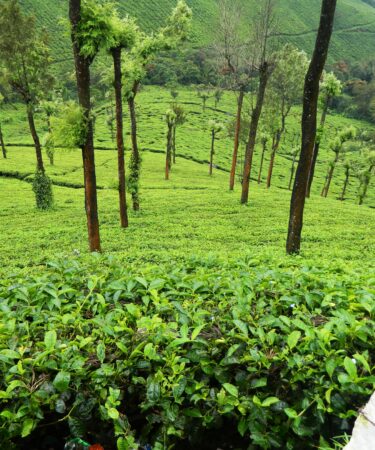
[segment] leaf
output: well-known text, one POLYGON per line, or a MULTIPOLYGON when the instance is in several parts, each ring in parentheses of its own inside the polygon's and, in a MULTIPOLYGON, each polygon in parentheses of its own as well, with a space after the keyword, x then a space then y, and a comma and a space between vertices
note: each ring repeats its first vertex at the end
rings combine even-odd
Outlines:
POLYGON ((334 359, 328 359, 326 362, 325 367, 326 365, 326 370, 331 379, 332 377, 332 376, 336 367, 337 367, 336 363, 334 359))
POLYGON ((371 369, 368 362, 364 356, 358 353, 354 355, 354 358, 361 363, 367 372, 371 373, 371 369))
POLYGON ((357 368, 354 362, 348 357, 346 357, 344 361, 344 366, 348 374, 352 380, 356 380, 357 378, 357 368))
POLYGON ((151 378, 148 382, 147 389, 147 398, 151 403, 155 403, 159 400, 160 396, 160 385, 158 382, 151 378))
POLYGON ((34 427, 35 422, 34 421, 33 419, 29 418, 27 418, 23 423, 22 427, 21 436, 23 438, 24 438, 30 435, 34 427))
POLYGON ((284 411, 288 417, 292 419, 296 419, 298 416, 298 414, 294 409, 290 408, 286 408, 284 411))
POLYGON ((280 400, 276 397, 269 397, 262 402, 262 407, 268 407, 274 404, 279 402, 280 400))
POLYGON ((128 447, 127 443, 125 438, 121 437, 117 439, 117 450, 129 450, 128 447))
POLYGON ((130 303, 129 303, 125 305, 125 306, 129 314, 135 318, 138 319, 141 317, 141 312, 139 308, 139 307, 134 304, 130 303))
POLYGON ((56 376, 53 382, 53 386, 60 392, 64 392, 68 389, 70 381, 70 376, 69 372, 61 371, 56 376))
POLYGON ((191 335, 191 340, 195 340, 198 336, 202 330, 205 326, 205 324, 199 326, 194 329, 191 335))
POLYGON ((107 411, 108 415, 111 419, 115 420, 119 419, 119 413, 117 409, 112 407, 113 408, 108 408, 107 411))
POLYGON ((238 431, 242 437, 244 437, 248 428, 248 423, 245 417, 242 417, 238 425, 238 431))
POLYGON ((238 391, 237 387, 229 383, 224 383, 223 386, 226 391, 231 395, 237 398, 238 398, 238 391))
POLYGON ((51 330, 47 332, 46 333, 44 339, 44 343, 46 347, 46 349, 50 351, 51 350, 55 348, 56 343, 57 339, 57 335, 55 330, 51 330))
POLYGON ((290 349, 293 349, 297 344, 301 337, 301 332, 296 330, 297 331, 293 331, 289 336, 287 342, 290 349))
POLYGON ((18 359, 20 358, 20 354, 18 352, 8 349, 3 349, 5 350, 1 350, 0 355, 2 355, 9 359, 18 359))
POLYGON ((101 342, 97 345, 96 354, 97 352, 97 356, 100 362, 103 364, 104 361, 106 356, 106 348, 103 342, 101 342))
POLYGON ((246 324, 243 321, 239 320, 234 320, 233 322, 246 337, 248 336, 248 328, 246 324))

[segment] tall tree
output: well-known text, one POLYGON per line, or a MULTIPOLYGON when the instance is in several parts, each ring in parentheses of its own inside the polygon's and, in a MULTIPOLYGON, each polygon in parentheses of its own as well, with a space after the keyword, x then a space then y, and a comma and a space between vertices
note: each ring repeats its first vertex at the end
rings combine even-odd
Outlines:
POLYGON ((225 129, 224 125, 215 121, 210 121, 209 123, 209 127, 211 134, 211 143, 210 158, 209 171, 209 175, 212 176, 213 172, 213 163, 215 152, 215 142, 217 138, 217 135, 225 129))
POLYGON ((263 132, 260 137, 260 138, 262 149, 260 164, 258 176, 258 184, 261 184, 262 180, 262 176, 264 161, 265 155, 267 150, 267 146, 270 138, 268 134, 264 132, 263 132))
POLYGON ((322 0, 321 14, 320 23, 313 55, 305 80, 304 96, 302 120, 302 141, 301 152, 296 174, 291 200, 290 215, 286 249, 288 254, 300 253, 301 238, 303 223, 303 219, 309 173, 313 156, 317 127, 317 112, 319 92, 319 84, 324 68, 328 54, 329 46, 332 34, 337 0, 322 0))
POLYGON ((248 59, 246 39, 241 32, 241 22, 243 18, 243 12, 238 3, 230 0, 220 0, 219 5, 220 15, 216 35, 215 49, 218 56, 219 71, 223 76, 224 87, 237 93, 237 108, 233 150, 229 184, 230 191, 234 189, 240 139, 242 118, 242 112, 244 103, 244 99, 251 77, 251 71, 248 71, 248 59))
POLYGON ((171 106, 171 108, 174 112, 176 116, 175 123, 173 129, 172 146, 172 150, 173 158, 172 156, 173 164, 177 163, 176 162, 176 137, 177 127, 182 125, 185 123, 186 119, 186 115, 185 111, 182 106, 179 105, 175 103, 171 106))
POLYGON ((280 51, 276 53, 276 61, 275 68, 270 79, 270 84, 266 101, 266 105, 270 112, 267 116, 271 116, 270 125, 270 133, 273 135, 270 161, 267 182, 267 188, 270 188, 275 160, 281 141, 282 137, 286 130, 286 121, 293 106, 301 101, 303 93, 303 81, 308 65, 308 61, 305 53, 300 51, 292 45, 286 44, 280 51))
POLYGON ((85 205, 87 220, 89 244, 91 251, 101 252, 97 197, 97 192, 95 160, 92 117, 91 112, 92 108, 90 94, 91 90, 90 83, 90 67, 99 51, 110 36, 110 19, 112 10, 108 5, 102 6, 91 0, 69 0, 69 16, 71 27, 71 36, 75 65, 79 104, 82 109, 86 129, 84 134, 85 138, 81 145, 84 173, 85 197, 85 205), (107 7, 106 11, 99 9, 107 7))
POLYGON ((172 161, 173 138, 173 132, 175 125, 176 120, 176 116, 175 112, 171 109, 167 110, 165 118, 167 125, 168 130, 167 135, 166 157, 165 172, 165 180, 169 180, 169 174, 171 169, 172 161))
POLYGON ((36 169, 39 174, 35 179, 37 206, 42 209, 49 208, 52 204, 52 197, 51 182, 46 178, 40 139, 35 124, 34 116, 36 107, 40 101, 52 88, 53 78, 49 72, 51 60, 49 55, 48 38, 45 31, 37 29, 35 18, 22 13, 18 0, 9 0, 0 4, 0 60, 3 67, 3 78, 19 96, 26 106, 27 119, 35 148, 37 165, 36 169), (39 180, 42 184, 41 189, 36 186, 39 180))
POLYGON ((375 151, 370 151, 366 159, 366 161, 368 168, 360 172, 359 176, 360 182, 359 193, 358 197, 359 199, 359 205, 363 205, 365 199, 367 194, 371 179, 374 174, 375 170, 375 151))
POLYGON ((332 161, 330 161, 325 183, 321 193, 321 196, 327 197, 330 187, 335 169, 341 155, 343 148, 344 144, 348 141, 354 138, 356 134, 356 130, 352 127, 349 127, 339 133, 336 137, 330 144, 330 149, 334 152, 335 156, 332 161))
POLYGON ((255 106, 252 111, 250 125, 248 141, 246 148, 243 175, 241 199, 241 203, 245 204, 248 202, 249 188, 252 164, 256 141, 259 123, 263 107, 267 85, 272 69, 272 64, 269 59, 269 40, 274 23, 274 0, 264 0, 258 15, 255 20, 254 55, 254 67, 257 68, 259 75, 259 85, 257 91, 255 106))
POLYGON ((114 68, 114 85, 116 108, 116 138, 118 157, 118 174, 120 218, 121 227, 128 228, 128 219, 126 195, 125 160, 125 151, 123 127, 123 98, 122 87, 123 83, 122 62, 122 53, 123 49, 129 49, 135 44, 137 29, 134 21, 130 19, 120 19, 115 12, 111 19, 112 37, 113 41, 110 44, 108 49, 112 56, 114 68))
POLYGON ((127 53, 125 57, 124 74, 124 95, 127 100, 130 114, 131 126, 132 153, 130 167, 130 173, 128 183, 128 189, 132 197, 133 208, 136 212, 140 208, 139 193, 139 182, 141 166, 141 157, 138 144, 137 133, 137 121, 135 100, 142 81, 146 75, 148 66, 154 57, 160 52, 175 49, 180 42, 186 39, 191 25, 192 12, 184 0, 179 0, 176 6, 167 20, 167 25, 161 28, 154 34, 148 35, 143 32, 139 31, 136 37, 136 42, 131 51, 127 53))
POLYGON ((324 133, 325 125, 328 111, 335 97, 341 94, 342 88, 342 84, 333 73, 329 73, 324 75, 323 80, 321 84, 321 92, 320 99, 322 107, 322 112, 319 129, 315 143, 313 157, 310 168, 309 173, 308 187, 306 193, 307 197, 310 197, 311 189, 314 177, 316 165, 319 153, 320 148, 320 144, 324 133))

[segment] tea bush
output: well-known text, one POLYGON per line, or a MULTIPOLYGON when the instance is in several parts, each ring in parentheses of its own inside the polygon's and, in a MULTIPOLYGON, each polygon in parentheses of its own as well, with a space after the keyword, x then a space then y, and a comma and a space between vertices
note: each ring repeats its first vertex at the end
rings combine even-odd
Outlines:
POLYGON ((280 263, 271 269, 250 259, 223 264, 218 261, 191 260, 179 265, 148 266, 138 271, 121 265, 117 259, 98 257, 89 263, 70 260, 51 263, 42 276, 10 277, 0 282, 0 427, 2 448, 20 445, 23 439, 52 423, 69 423, 71 437, 98 438, 100 430, 105 430, 119 450, 130 449, 149 443, 156 449, 183 448, 185 444, 195 448, 211 448, 204 439, 213 430, 219 445, 226 449, 228 436, 241 442, 241 448, 258 449, 280 448, 285 449, 314 448, 322 442, 349 430, 351 420, 373 391, 375 382, 373 345, 375 302, 375 277, 333 266, 312 267, 298 260, 280 263))

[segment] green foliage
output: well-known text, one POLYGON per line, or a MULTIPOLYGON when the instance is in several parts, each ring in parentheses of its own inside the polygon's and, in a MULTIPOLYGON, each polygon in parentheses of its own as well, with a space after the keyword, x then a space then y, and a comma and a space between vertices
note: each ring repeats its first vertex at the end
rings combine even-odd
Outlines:
POLYGON ((51 127, 52 131, 50 139, 52 139, 54 145, 73 149, 81 148, 87 140, 87 119, 82 108, 75 102, 71 101, 62 106, 57 116, 51 118, 51 127))
POLYGON ((374 390, 373 368, 374 288, 372 276, 348 271, 334 272, 331 267, 315 267, 291 264, 270 270, 268 266, 256 266, 252 259, 231 263, 192 261, 179 265, 144 268, 141 273, 124 268, 116 259, 97 258, 86 267, 78 262, 61 261, 51 264, 44 276, 19 280, 3 279, 0 283, 1 308, 0 313, 0 368, 3 376, 0 382, 0 438, 3 445, 19 436, 27 436, 42 423, 48 424, 50 409, 55 410, 62 419, 84 424, 89 430, 112 428, 117 436, 125 439, 134 433, 141 442, 176 444, 185 438, 204 437, 205 431, 214 429, 223 420, 236 426, 245 448, 251 442, 261 448, 315 448, 322 434, 326 440, 335 436, 374 390), (140 414, 145 427, 130 430, 129 423, 134 423, 134 414, 140 414), (332 423, 328 431, 324 424, 332 423))
POLYGON ((37 171, 34 177, 32 187, 35 195, 36 203, 36 207, 41 210, 47 210, 53 207, 53 200, 52 183, 49 177, 44 173, 40 171, 37 171))

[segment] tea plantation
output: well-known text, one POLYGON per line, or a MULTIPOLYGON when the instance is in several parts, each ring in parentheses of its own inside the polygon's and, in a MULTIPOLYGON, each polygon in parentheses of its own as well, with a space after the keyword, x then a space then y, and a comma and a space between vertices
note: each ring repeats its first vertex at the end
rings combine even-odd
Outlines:
MULTIPOLYGON (((140 95, 138 113, 142 153, 141 212, 129 211, 130 228, 119 228, 116 155, 115 150, 96 150, 99 211, 104 255, 89 255, 87 245, 81 154, 78 150, 56 149, 54 166, 46 165, 54 186, 54 209, 37 212, 31 182, 35 168, 35 157, 21 105, 4 108, 3 132, 8 145, 8 158, 0 160, 0 442, 3 449, 61 449, 67 442, 99 443, 106 449, 193 449, 281 449, 334 448, 333 438, 343 445, 358 411, 374 390, 375 274, 375 191, 373 183, 363 206, 357 204, 358 180, 351 178, 346 200, 338 201, 344 179, 343 167, 338 167, 328 199, 319 196, 330 156, 324 143, 313 190, 307 206, 301 256, 284 256, 290 198, 288 187, 291 165, 289 151, 299 127, 299 108, 290 116, 289 131, 276 158, 275 175, 271 189, 252 181, 249 206, 240 206, 240 180, 232 193, 228 189, 232 139, 224 134, 217 143, 214 176, 208 177, 210 138, 208 120, 231 121, 236 99, 227 93, 216 110, 210 99, 205 112, 194 90, 181 90, 178 99, 188 113, 186 124, 177 129, 177 163, 173 166, 170 181, 164 181, 166 130, 163 116, 171 100, 168 90, 147 87, 140 95)), ((97 109, 96 147, 114 148, 103 107, 97 109)), ((369 124, 330 115, 326 142, 340 128, 353 124, 359 131, 371 128, 369 124)), ((253 175, 258 173, 260 154, 257 148, 253 175)), ((41 113, 36 124, 40 130, 47 129, 41 113)))

